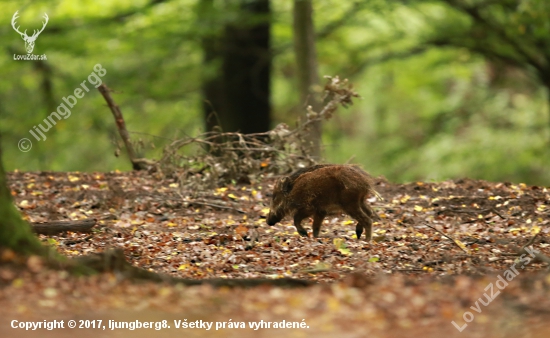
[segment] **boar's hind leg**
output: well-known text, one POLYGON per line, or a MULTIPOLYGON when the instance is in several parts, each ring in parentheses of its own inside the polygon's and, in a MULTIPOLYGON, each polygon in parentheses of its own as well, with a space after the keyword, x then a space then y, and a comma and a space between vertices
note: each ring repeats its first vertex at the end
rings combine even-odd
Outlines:
POLYGON ((317 213, 314 215, 313 222, 313 227, 312 225, 313 231, 313 236, 315 237, 319 237, 320 230, 324 217, 325 219, 325 214, 323 213, 317 213))
POLYGON ((365 213, 366 213, 368 217, 372 220, 377 219, 379 219, 379 217, 366 202, 362 202, 361 205, 361 210, 365 213))
POLYGON ((294 216, 294 224, 296 228, 298 233, 302 236, 306 237, 308 236, 307 232, 308 231, 304 229, 301 224, 304 218, 308 217, 308 215, 302 212, 299 211, 298 210, 294 216))
POLYGON ((364 205, 363 202, 359 202, 359 204, 352 207, 348 207, 345 211, 353 218, 358 221, 356 227, 356 231, 357 239, 359 240, 362 233, 364 228, 365 231, 365 237, 367 241, 370 241, 372 236, 372 221, 370 217, 369 217, 372 213, 369 207, 364 205), (363 209, 367 208, 367 210, 363 209))

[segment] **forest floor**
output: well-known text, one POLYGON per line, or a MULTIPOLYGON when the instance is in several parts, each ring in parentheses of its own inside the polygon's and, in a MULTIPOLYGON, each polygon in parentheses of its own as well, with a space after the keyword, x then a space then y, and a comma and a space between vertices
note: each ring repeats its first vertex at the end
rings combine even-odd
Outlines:
MULTIPOLYGON (((283 288, 265 285, 247 288, 214 287, 209 285, 188 286, 129 281, 116 271, 90 277, 73 277, 64 272, 49 270, 36 256, 22 262, 5 250, 0 258, 0 337, 71 337, 76 333, 83 337, 172 336, 179 333, 189 336, 250 337, 306 336, 375 337, 547 337, 550 319, 550 276, 548 272, 550 252, 550 193, 547 188, 521 184, 495 183, 467 179, 432 183, 395 184, 377 178, 375 188, 385 200, 369 199, 380 219, 374 225, 373 242, 355 239, 355 222, 345 215, 327 218, 321 229, 321 239, 300 237, 289 218, 271 228, 265 222, 274 178, 247 185, 232 185, 207 191, 182 192, 176 180, 158 179, 145 173, 15 173, 7 174, 16 204, 29 222, 96 219, 97 223, 92 233, 67 232, 56 236, 39 235, 40 239, 70 257, 102 252, 109 248, 122 248, 128 261, 140 268, 181 278, 201 279, 222 278, 293 278, 315 282, 311 287, 283 288), (29 331, 13 327, 30 321, 43 322, 63 319, 63 329, 29 331), (151 322, 158 328, 110 329, 113 322, 131 324, 151 322), (76 329, 68 328, 69 320, 76 320, 76 329)), ((303 225, 311 232, 310 222, 303 225)))

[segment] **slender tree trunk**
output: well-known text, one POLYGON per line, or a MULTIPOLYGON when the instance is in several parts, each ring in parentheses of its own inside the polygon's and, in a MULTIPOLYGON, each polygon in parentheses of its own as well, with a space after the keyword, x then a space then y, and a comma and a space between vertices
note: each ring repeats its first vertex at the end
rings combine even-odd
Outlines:
MULTIPOLYGON (((319 85, 318 69, 315 42, 315 30, 313 20, 313 9, 311 0, 294 0, 293 16, 294 36, 294 45, 297 68, 298 82, 301 103, 306 105, 311 105, 314 111, 319 112, 321 108, 321 104, 318 91, 315 91, 315 87, 319 85)), ((321 155, 321 146, 322 126, 320 122, 317 122, 311 127, 309 141, 311 144, 311 154, 314 158, 319 159, 321 155)))
POLYGON ((547 99, 546 97, 547 105, 547 110, 548 126, 547 130, 548 146, 550 146, 550 83, 547 87, 546 85, 546 91, 547 99))
POLYGON ((546 100, 547 104, 546 106, 547 110, 548 128, 547 134, 548 144, 550 147, 550 69, 547 71, 541 71, 537 74, 541 82, 545 88, 546 90, 546 100))
POLYGON ((214 0, 200 0, 198 5, 199 13, 199 24, 204 27, 209 27, 207 31, 202 33, 201 43, 203 52, 202 86, 203 106, 204 119, 206 130, 211 131, 217 126, 222 127, 219 116, 220 112, 226 111, 225 91, 223 85, 223 71, 221 63, 222 62, 223 40, 221 22, 213 19, 217 10, 214 5, 214 0))
POLYGON ((41 73, 42 73, 42 78, 41 89, 43 97, 44 103, 45 108, 46 106, 46 117, 50 115, 57 108, 53 90, 53 83, 52 78, 53 78, 51 66, 46 61, 40 60, 35 62, 34 61, 35 69, 41 73))

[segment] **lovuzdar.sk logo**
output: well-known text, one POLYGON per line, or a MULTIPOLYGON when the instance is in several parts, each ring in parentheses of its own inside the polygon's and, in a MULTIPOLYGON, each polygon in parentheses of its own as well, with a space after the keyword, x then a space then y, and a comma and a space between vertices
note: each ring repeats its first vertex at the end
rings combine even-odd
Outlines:
POLYGON ((35 45, 35 41, 45 28, 49 20, 48 16, 45 12, 43 17, 45 20, 41 29, 39 30, 35 29, 30 37, 27 33, 27 29, 23 32, 20 31, 20 26, 16 26, 16 21, 19 17, 18 10, 13 15, 11 23, 14 30, 21 36, 25 43, 25 48, 28 54, 26 55, 14 55, 14 60, 46 60, 45 55, 32 55, 35 45))

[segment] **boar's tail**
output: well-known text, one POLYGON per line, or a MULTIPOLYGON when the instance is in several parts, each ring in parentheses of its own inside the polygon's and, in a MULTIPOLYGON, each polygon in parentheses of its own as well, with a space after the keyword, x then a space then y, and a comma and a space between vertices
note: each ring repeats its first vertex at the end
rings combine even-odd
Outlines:
POLYGON ((373 188, 371 186, 371 192, 372 192, 374 196, 376 196, 379 200, 384 201, 383 197, 373 188))
POLYGON ((377 198, 382 201, 384 200, 382 196, 374 189, 373 184, 373 179, 371 175, 364 170, 358 165, 350 165, 350 167, 351 167, 362 174, 366 179, 369 185, 369 192, 377 198))

